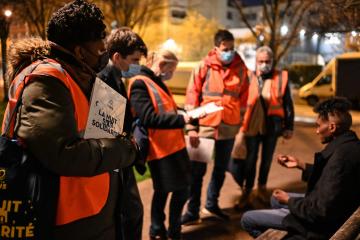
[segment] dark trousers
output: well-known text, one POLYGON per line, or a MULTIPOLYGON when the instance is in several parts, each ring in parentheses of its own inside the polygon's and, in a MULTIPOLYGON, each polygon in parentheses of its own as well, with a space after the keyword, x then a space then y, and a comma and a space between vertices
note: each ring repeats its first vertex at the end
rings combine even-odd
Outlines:
POLYGON ((136 181, 132 167, 129 167, 122 170, 122 188, 120 200, 120 204, 121 218, 120 225, 121 233, 120 240, 142 240, 143 215, 143 207, 139 193, 136 181))
MULTIPOLYGON (((180 238, 181 232, 181 214, 184 206, 188 197, 188 188, 183 189, 172 192, 169 210, 169 227, 167 233, 170 238, 180 238)), ((153 236, 161 234, 166 234, 166 229, 164 223, 166 217, 164 211, 169 192, 164 192, 155 190, 152 201, 151 210, 151 218, 150 235, 153 236)))
POLYGON ((258 184, 262 185, 266 185, 271 164, 278 137, 273 135, 257 135, 255 136, 246 136, 247 156, 245 162, 245 173, 244 171, 245 179, 245 187, 246 191, 251 191, 254 185, 255 178, 256 174, 256 166, 258 155, 259 147, 262 143, 261 161, 258 180, 258 184))
POLYGON ((245 159, 237 159, 231 158, 229 164, 229 171, 232 175, 237 184, 242 188, 243 188, 244 182, 245 161, 245 159))
MULTIPOLYGON (((206 207, 213 207, 218 205, 218 199, 221 188, 222 188, 225 177, 225 173, 228 167, 229 162, 232 148, 234 143, 234 139, 229 139, 225 140, 215 140, 215 150, 214 167, 211 178, 208 188, 207 192, 207 196, 206 207)), ((199 213, 201 197, 201 192, 203 177, 206 172, 207 164, 199 162, 193 161, 191 163, 191 177, 190 196, 188 206, 188 213, 197 216, 199 213)))

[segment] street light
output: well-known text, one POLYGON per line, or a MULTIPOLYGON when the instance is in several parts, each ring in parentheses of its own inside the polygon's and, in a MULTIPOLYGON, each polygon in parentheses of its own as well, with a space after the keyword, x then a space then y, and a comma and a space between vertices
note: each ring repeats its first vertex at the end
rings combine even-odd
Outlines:
POLYGON ((7 54, 6 56, 7 50, 7 41, 9 33, 10 18, 12 14, 12 10, 7 9, 3 11, 3 14, 0 14, 0 35, 1 43, 2 63, 2 70, 4 97, 4 101, 7 101, 8 97, 8 90, 6 82, 7 61, 7 54))
POLYGON ((300 35, 300 37, 304 37, 306 32, 306 30, 305 29, 301 29, 299 33, 300 35))
POLYGON ((12 13, 12 11, 7 9, 7 10, 4 11, 5 18, 6 17, 11 17, 12 13))
POLYGON ((316 33, 315 32, 312 36, 312 40, 317 41, 319 37, 320 36, 316 33))
POLYGON ((182 50, 181 46, 180 46, 176 43, 174 39, 170 38, 168 39, 162 44, 161 48, 167 50, 169 50, 177 54, 179 54, 182 50))
POLYGON ((286 25, 282 25, 280 29, 280 32, 282 36, 285 36, 288 32, 288 26, 286 25))

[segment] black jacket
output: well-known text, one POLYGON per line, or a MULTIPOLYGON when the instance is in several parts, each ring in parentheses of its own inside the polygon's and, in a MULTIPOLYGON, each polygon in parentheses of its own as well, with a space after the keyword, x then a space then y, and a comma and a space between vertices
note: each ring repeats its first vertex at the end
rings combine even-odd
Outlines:
MULTIPOLYGON (((145 83, 141 80, 141 75, 149 77, 159 86, 168 93, 170 94, 167 88, 161 79, 154 74, 150 69, 143 67, 139 76, 136 77, 140 80, 135 80, 131 87, 130 100, 133 109, 140 121, 141 125, 147 128, 164 129, 174 129, 183 128, 185 125, 185 121, 183 116, 175 114, 160 114, 156 113, 152 101, 145 83)), ((154 160, 149 162, 149 165, 153 182, 154 189, 161 191, 171 192, 185 188, 188 186, 190 178, 189 172, 190 163, 186 148, 185 148, 161 159, 154 160)), ((175 142, 178 139, 174 139, 175 142)))
MULTIPOLYGON (((150 128, 170 129, 177 128, 183 128, 185 124, 184 118, 182 116, 174 114, 156 114, 155 109, 153 105, 145 83, 141 80, 135 80, 131 88, 131 94, 130 98, 131 100, 131 104, 137 116, 140 120, 141 124, 145 127, 150 128)), ((165 91, 170 94, 167 88, 161 79, 157 76, 149 69, 145 67, 142 67, 140 75, 146 76, 150 78, 159 86, 165 91)))
MULTIPOLYGON (((110 63, 99 73, 98 72, 98 77, 104 81, 106 83, 112 88, 119 93, 128 100, 126 88, 124 84, 121 79, 122 75, 121 76, 121 71, 119 70, 114 66, 110 63)), ((127 101, 125 112, 124 126, 123 131, 130 135, 132 128, 133 117, 132 119, 131 109, 129 101, 127 101)))
MULTIPOLYGON (((54 174, 57 180, 43 176, 40 187, 44 196, 54 196, 58 194, 58 176, 89 177, 108 172, 110 176, 110 185, 107 202, 98 214, 84 218, 59 226, 54 226, 55 218, 51 216, 57 210, 57 197, 43 199, 41 209, 49 219, 45 222, 50 225, 48 229, 53 236, 37 236, 36 240, 45 239, 98 239, 115 240, 115 223, 117 219, 114 213, 119 193, 119 175, 112 170, 130 166, 136 157, 136 148, 127 138, 107 139, 83 139, 77 128, 77 123, 73 101, 70 91, 58 78, 36 74, 25 88, 22 97, 22 105, 19 111, 16 129, 17 136, 25 143, 27 149, 41 165, 54 174)), ((21 69, 31 64, 34 59, 44 59, 43 53, 51 53, 47 57, 58 61, 80 88, 85 96, 90 97, 96 74, 85 64, 77 60, 72 53, 58 45, 38 39, 22 39, 22 44, 13 47, 13 60, 8 68, 15 70, 12 75, 18 75, 21 69)), ((74 193, 75 200, 78 194, 74 193)))
MULTIPOLYGON (((117 230, 121 230, 120 237, 121 240, 142 240, 143 212, 143 207, 136 181, 132 167, 122 169, 119 173, 121 177, 121 190, 119 201, 119 208, 121 221, 120 222, 117 230)), ((127 102, 125 111, 124 126, 123 131, 127 133, 127 135, 131 134, 133 121, 130 104, 128 100, 126 88, 121 78, 121 71, 116 68, 113 64, 109 63, 97 76, 100 78, 112 88, 126 98, 127 102)))
POLYGON ((283 222, 294 239, 329 239, 351 215, 356 210, 360 204, 360 141, 354 132, 349 131, 336 138, 326 146, 322 152, 315 154, 315 159, 313 167, 308 166, 304 172, 303 177, 308 176, 308 186, 305 198, 290 198, 288 206, 289 206, 290 214, 286 216, 283 222), (310 170, 312 174, 308 174, 310 170))

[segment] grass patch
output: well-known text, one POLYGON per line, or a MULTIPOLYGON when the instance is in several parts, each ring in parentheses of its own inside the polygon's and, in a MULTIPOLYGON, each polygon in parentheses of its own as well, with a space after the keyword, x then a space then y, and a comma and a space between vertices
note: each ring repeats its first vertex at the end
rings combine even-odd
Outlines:
POLYGON ((135 177, 137 182, 140 182, 149 178, 151 178, 151 176, 148 165, 146 163, 146 173, 145 171, 144 175, 140 175, 135 169, 134 167, 134 169, 135 177))

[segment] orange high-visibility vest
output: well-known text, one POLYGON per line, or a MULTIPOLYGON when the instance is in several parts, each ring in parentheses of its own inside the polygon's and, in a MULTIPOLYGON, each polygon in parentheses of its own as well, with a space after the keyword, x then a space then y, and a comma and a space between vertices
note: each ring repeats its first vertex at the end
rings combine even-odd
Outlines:
MULTIPOLYGON (((56 220, 56 225, 61 225, 98 214, 104 206, 107 200, 109 192, 110 177, 108 173, 104 173, 93 177, 64 177, 60 176, 60 181, 56 220)), ((12 82, 9 91, 9 100, 4 117, 3 130, 6 123, 8 123, 13 109, 25 84, 30 83, 32 79, 37 76, 48 76, 56 78, 60 81, 67 87, 71 94, 74 106, 75 116, 75 120, 77 123, 77 128, 80 136, 82 135, 86 127, 89 110, 89 103, 83 92, 69 74, 63 69, 59 63, 52 59, 46 59, 42 61, 36 61, 27 67, 18 74, 12 82)), ((11 123, 12 129, 15 123, 11 123)))
MULTIPOLYGON (((267 116, 278 116, 284 118, 285 114, 283 106, 283 99, 288 81, 288 75, 287 71, 275 71, 271 82, 270 95, 270 99, 264 101, 267 101, 267 116)), ((250 74, 252 75, 250 84, 247 104, 247 108, 245 113, 244 120, 242 128, 243 131, 247 131, 249 124, 251 120, 252 112, 256 102, 260 97, 258 80, 256 74, 250 74)))
MULTIPOLYGON (((147 159, 148 161, 161 159, 182 149, 186 148, 183 129, 158 129, 148 128, 149 147, 147 159)), ((177 114, 177 106, 169 89, 169 95, 159 86, 155 83, 149 78, 145 76, 141 75, 142 76, 136 76, 130 79, 129 82, 128 94, 130 99, 130 93, 132 84, 136 80, 142 80, 146 86, 156 113, 161 114, 166 114, 168 113, 173 114, 177 114)))
POLYGON ((246 73, 246 69, 243 64, 239 63, 234 69, 229 69, 224 73, 221 71, 212 68, 208 66, 208 71, 207 71, 204 83, 202 87, 202 101, 200 105, 204 105, 211 102, 224 107, 225 110, 212 113, 203 118, 199 120, 200 125, 206 126, 217 127, 222 121, 227 124, 232 125, 237 125, 241 123, 241 103, 240 96, 242 93, 240 92, 243 81, 247 81, 246 73))

